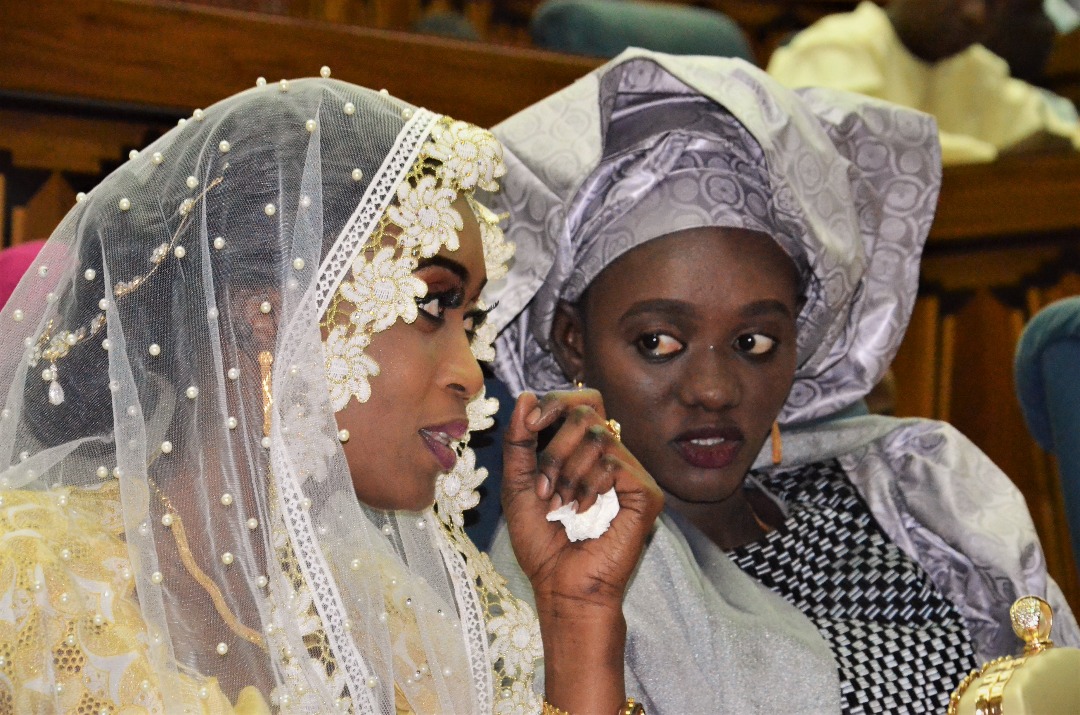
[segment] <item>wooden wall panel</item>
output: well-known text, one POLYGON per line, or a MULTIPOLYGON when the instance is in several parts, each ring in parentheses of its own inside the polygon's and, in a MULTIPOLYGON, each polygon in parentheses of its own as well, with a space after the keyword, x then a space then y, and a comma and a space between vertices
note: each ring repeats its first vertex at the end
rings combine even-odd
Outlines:
POLYGON ((0 246, 47 237, 73 204, 77 191, 88 190, 110 171, 127 159, 129 151, 147 144, 166 130, 171 125, 162 123, 34 111, 21 104, 13 108, 0 108, 0 212, 0 246))
POLYGON ((1080 581, 1071 549, 1056 465, 1028 435, 1015 395, 1012 367, 1016 343, 1025 323, 1035 312, 1056 299, 1080 294, 1080 156, 1040 156, 1002 160, 993 165, 947 168, 938 213, 923 259, 920 292, 910 329, 893 366, 898 388, 897 413, 903 416, 923 416, 949 421, 987 453, 1015 482, 1027 500, 1045 549, 1050 570, 1075 608, 1080 606, 1080 581))
POLYGON ((316 75, 323 64, 331 67, 336 77, 368 87, 384 88, 403 99, 486 127, 565 86, 598 65, 600 61, 531 50, 498 47, 335 24, 149 0, 40 0, 30 5, 19 0, 0 0, 0 87, 7 93, 57 96, 173 110, 178 117, 253 85, 259 75, 271 80, 316 75))

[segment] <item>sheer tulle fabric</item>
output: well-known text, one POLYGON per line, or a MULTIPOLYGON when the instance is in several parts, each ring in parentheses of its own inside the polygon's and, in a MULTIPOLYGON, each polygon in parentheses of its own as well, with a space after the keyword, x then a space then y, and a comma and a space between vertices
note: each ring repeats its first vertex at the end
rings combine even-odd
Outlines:
MULTIPOLYGON (((379 512, 358 503, 340 445, 324 364, 320 317, 422 152, 432 152, 431 131, 448 120, 382 94, 332 80, 302 80, 250 89, 189 118, 115 172, 70 211, 0 315, 0 386, 6 388, 0 420, 0 521, 7 543, 0 569, 7 602, 0 604, 0 710, 52 712, 87 707, 98 713, 122 703, 157 712, 239 711, 482 712, 531 701, 531 659, 492 656, 493 617, 517 611, 460 529, 460 507, 484 474, 464 458, 452 476, 454 494, 440 490, 440 513, 379 512)), ((481 425, 490 409, 481 397, 470 412, 481 425)))

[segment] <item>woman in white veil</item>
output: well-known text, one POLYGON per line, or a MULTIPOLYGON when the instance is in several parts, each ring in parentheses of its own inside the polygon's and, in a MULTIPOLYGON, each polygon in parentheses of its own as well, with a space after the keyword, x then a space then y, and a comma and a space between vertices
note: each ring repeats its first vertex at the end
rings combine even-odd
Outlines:
POLYGON ((324 78, 259 86, 196 113, 114 172, 67 214, 0 316, 0 712, 535 712, 541 708, 531 677, 543 643, 550 660, 547 695, 553 704, 574 709, 623 700, 621 593, 660 502, 658 489, 606 427, 598 395, 587 391, 537 404, 530 395, 517 404, 508 450, 506 504, 539 592, 551 595, 538 614, 514 598, 460 528, 484 473, 466 444, 468 431, 487 426, 494 408, 483 396, 477 359, 492 359, 479 296, 485 277, 498 277, 512 250, 472 191, 494 190, 504 170, 499 145, 487 132, 366 89, 324 78), (554 491, 535 466, 535 432, 572 412, 549 452, 575 469, 561 475, 586 506, 614 486, 623 508, 602 540, 573 545, 544 516, 554 491))

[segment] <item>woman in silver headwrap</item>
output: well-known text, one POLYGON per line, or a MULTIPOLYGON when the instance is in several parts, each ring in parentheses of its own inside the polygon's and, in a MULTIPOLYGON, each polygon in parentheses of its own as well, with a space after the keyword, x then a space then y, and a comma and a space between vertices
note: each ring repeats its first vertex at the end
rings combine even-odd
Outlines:
MULTIPOLYGON (((506 213, 517 253, 507 279, 496 285, 497 371, 513 393, 562 389, 579 380, 601 392, 629 447, 664 490, 668 504, 627 593, 627 679, 654 712, 942 712, 961 677, 977 663, 1015 650, 1007 612, 1015 597, 1030 593, 1045 597, 1057 608, 1059 641, 1080 643, 1075 622, 1046 567, 1024 500, 1005 475, 960 434, 943 423, 850 415, 885 372, 901 340, 915 298, 920 253, 932 221, 940 180, 940 156, 932 118, 863 97, 823 90, 788 91, 745 62, 628 52, 570 87, 507 120, 493 130, 508 149, 508 182, 494 204, 506 213)), ((501 571, 512 569, 513 558, 501 536, 493 550, 501 571)))
POLYGON ((615 711, 624 701, 622 591, 661 501, 659 491, 606 425, 597 392, 574 393, 535 410, 535 397, 519 401, 510 429, 505 505, 539 596, 536 611, 516 599, 462 531, 463 511, 476 503, 476 489, 485 474, 466 445, 469 431, 486 427, 496 406, 483 396, 479 362, 493 354, 479 293, 512 253, 490 213, 472 198, 476 189, 494 190, 504 170, 501 146, 484 130, 328 77, 260 85, 194 114, 78 199, 0 315, 0 713, 537 713, 543 705, 531 679, 541 645, 548 654, 547 697, 562 709, 615 711), (586 490, 616 489, 622 508, 608 536, 573 545, 543 518, 553 494, 536 469, 535 432, 568 412, 573 415, 548 451, 577 467, 569 476, 586 490))

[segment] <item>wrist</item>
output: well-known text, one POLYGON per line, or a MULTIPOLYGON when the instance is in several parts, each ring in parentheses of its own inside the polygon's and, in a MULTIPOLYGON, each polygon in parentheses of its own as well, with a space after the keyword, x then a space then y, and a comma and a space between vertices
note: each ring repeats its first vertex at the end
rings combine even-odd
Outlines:
MULTIPOLYGON (((626 699, 626 701, 620 705, 615 715, 647 715, 643 705, 631 697, 626 699)), ((542 715, 572 715, 567 711, 559 708, 545 699, 543 703, 542 715)))
POLYGON ((626 626, 621 610, 604 609, 564 610, 553 609, 540 613, 540 624, 544 650, 546 701, 574 715, 611 715, 625 702, 624 673, 626 626))
POLYGON ((553 620, 571 620, 590 621, 597 620, 613 622, 622 620, 623 594, 591 593, 587 595, 570 595, 555 591, 543 591, 533 590, 537 613, 542 617, 547 617, 553 620))

